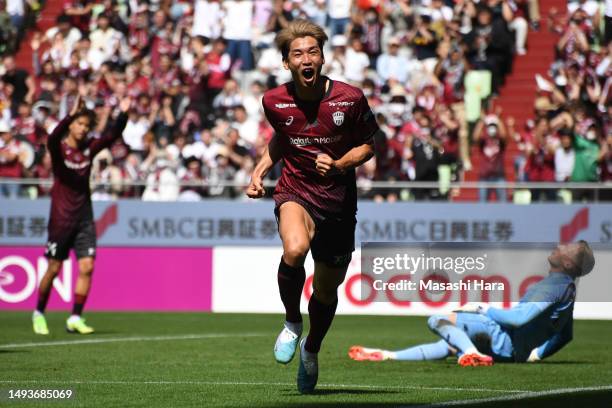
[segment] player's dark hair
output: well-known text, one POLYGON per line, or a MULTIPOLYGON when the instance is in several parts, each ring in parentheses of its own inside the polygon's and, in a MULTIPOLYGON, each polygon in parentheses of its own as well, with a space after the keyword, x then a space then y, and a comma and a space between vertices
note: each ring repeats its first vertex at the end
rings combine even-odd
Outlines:
POLYGON ((574 261, 576 265, 576 276, 581 277, 586 275, 591 272, 594 267, 595 262, 593 252, 591 248, 588 243, 584 240, 580 240, 578 243, 580 244, 580 249, 574 261))
POLYGON ((74 121, 81 117, 86 117, 89 121, 89 129, 90 131, 94 129, 96 127, 97 121, 96 113, 92 110, 88 109, 83 109, 75 114, 73 118, 73 122, 74 121))
POLYGON ((278 33, 275 40, 277 46, 282 55, 283 61, 287 61, 291 42, 296 39, 309 36, 315 38, 323 54, 323 47, 328 38, 328 37, 323 28, 307 20, 302 19, 298 19, 293 21, 285 28, 278 33))

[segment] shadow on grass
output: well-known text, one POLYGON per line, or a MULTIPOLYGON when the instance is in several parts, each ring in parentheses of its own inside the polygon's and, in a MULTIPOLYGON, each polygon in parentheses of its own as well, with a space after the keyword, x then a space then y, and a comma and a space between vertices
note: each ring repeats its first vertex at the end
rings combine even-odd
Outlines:
POLYGON ((267 406, 270 408, 333 408, 339 407, 340 408, 375 408, 379 407, 383 408, 400 407, 404 407, 408 408, 412 406, 417 407, 422 407, 422 405, 411 403, 385 402, 343 402, 337 401, 333 402, 315 401, 310 402, 306 401, 301 401, 296 403, 286 402, 282 404, 273 405, 267 406))
POLYGON ((388 394, 396 394, 400 391, 388 390, 378 390, 364 389, 356 388, 358 389, 344 388, 335 388, 325 387, 327 388, 316 389, 312 394, 304 395, 303 396, 296 391, 288 391, 283 395, 292 396, 297 396, 307 398, 310 396, 324 396, 345 394, 348 395, 365 395, 388 394))
MULTIPOLYGON (((272 408, 333 408, 337 407, 344 408, 372 408, 379 407, 383 408, 400 407, 408 408, 412 407, 417 408, 439 408, 451 406, 458 408, 558 408, 572 407, 607 408, 612 407, 612 391, 595 391, 551 396, 529 397, 514 400, 500 401, 494 401, 487 399, 468 401, 443 401, 427 403, 417 403, 408 401, 402 402, 364 402, 320 401, 317 397, 309 401, 309 395, 299 397, 303 399, 299 402, 287 401, 281 404, 267 405, 272 408)), ((390 393, 385 391, 357 390, 346 389, 336 390, 331 389, 317 391, 311 396, 324 395, 329 395, 335 392, 351 394, 385 394, 390 393)))
POLYGON ((20 349, 20 350, 2 349, 0 349, 0 354, 5 353, 26 353, 31 352, 28 350, 20 349))

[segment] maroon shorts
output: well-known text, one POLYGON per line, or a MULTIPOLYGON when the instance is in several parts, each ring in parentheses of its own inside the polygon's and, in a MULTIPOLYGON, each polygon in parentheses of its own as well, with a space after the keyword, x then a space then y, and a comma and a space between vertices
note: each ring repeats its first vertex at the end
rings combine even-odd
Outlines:
POLYGON ((330 213, 322 210, 311 205, 295 195, 291 194, 280 194, 275 196, 275 215, 278 224, 280 220, 280 207, 283 203, 291 201, 300 204, 309 214, 312 218, 315 224, 315 233, 310 245, 313 259, 318 262, 324 262, 331 266, 347 266, 351 260, 352 254, 355 248, 355 231, 357 222, 354 214, 349 215, 342 213, 330 213))

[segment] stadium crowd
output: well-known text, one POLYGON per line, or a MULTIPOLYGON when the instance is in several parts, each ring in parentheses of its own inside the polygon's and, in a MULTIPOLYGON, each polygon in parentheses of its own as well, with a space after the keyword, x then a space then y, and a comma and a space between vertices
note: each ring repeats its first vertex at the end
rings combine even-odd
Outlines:
MULTIPOLYGON (((105 132, 116 115, 120 98, 130 94, 134 101, 122 142, 97 156, 93 170, 94 199, 141 197, 145 200, 197 200, 207 197, 244 197, 243 188, 273 133, 262 112, 261 98, 265 90, 290 80, 290 73, 282 68, 280 52, 274 46, 274 35, 293 19, 306 18, 326 27, 330 40, 325 51, 324 75, 359 86, 367 97, 386 136, 376 142, 376 157, 357 170, 363 197, 383 201, 405 200, 410 196, 393 190, 367 189, 370 181, 408 180, 437 182, 443 177, 459 179, 462 171, 471 168, 470 144, 477 143, 482 153, 479 168, 481 180, 504 180, 503 157, 506 140, 515 140, 521 149, 515 163, 520 181, 609 181, 612 173, 609 93, 612 45, 605 46, 598 1, 588 0, 572 1, 549 20, 546 28, 540 19, 537 0, 232 0, 159 1, 125 0, 67 0, 55 26, 43 33, 35 33, 29 45, 33 52, 32 71, 17 68, 11 49, 5 51, 0 68, 0 177, 51 177, 51 160, 44 148, 46 136, 68 111, 79 92, 98 116, 93 138, 105 132), (561 30, 556 60, 551 69, 552 80, 538 79, 540 94, 535 102, 536 117, 523 129, 516 129, 514 121, 484 103, 483 114, 476 120, 467 120, 464 99, 466 75, 473 71, 491 73, 491 97, 495 97, 512 67, 514 55, 526 53, 527 29, 561 30)), ((0 196, 46 196, 50 187, 0 184, 0 196)), ((0 26, 21 29, 20 20, 8 6, 26 0, 0 0, 0 23, 7 13, 9 22, 0 26)), ((414 189, 414 199, 445 199, 440 189, 414 189)), ((278 167, 268 177, 279 177, 278 167)))

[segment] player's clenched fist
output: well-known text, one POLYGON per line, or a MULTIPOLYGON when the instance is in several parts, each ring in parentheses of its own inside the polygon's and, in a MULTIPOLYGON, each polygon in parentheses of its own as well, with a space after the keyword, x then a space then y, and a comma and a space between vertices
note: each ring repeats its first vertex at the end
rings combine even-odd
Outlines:
POLYGON ((260 198, 264 196, 265 195, 265 191, 261 178, 257 177, 252 177, 251 181, 246 191, 247 197, 255 199, 260 198))
POLYGON ((316 159, 315 164, 317 172, 321 175, 326 176, 335 173, 337 173, 337 169, 335 165, 335 161, 329 155, 325 154, 319 154, 316 159))

